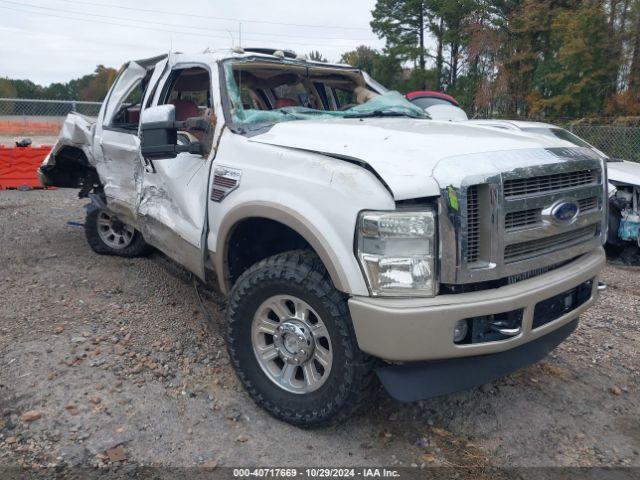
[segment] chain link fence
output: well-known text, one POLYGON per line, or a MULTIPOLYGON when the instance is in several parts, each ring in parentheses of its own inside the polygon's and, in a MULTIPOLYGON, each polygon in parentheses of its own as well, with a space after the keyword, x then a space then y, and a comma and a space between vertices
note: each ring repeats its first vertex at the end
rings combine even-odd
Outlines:
POLYGON ((573 125, 569 124, 564 127, 611 157, 636 162, 640 162, 640 126, 602 125, 573 125))
POLYGON ((0 116, 21 116, 60 117, 64 118, 67 114, 73 111, 89 116, 97 116, 102 102, 74 101, 35 99, 0 98, 0 116))
POLYGON ((72 101, 36 99, 10 98, 0 98, 0 135, 9 136, 26 136, 33 135, 56 136, 67 114, 73 111, 92 117, 97 117, 102 102, 72 101))

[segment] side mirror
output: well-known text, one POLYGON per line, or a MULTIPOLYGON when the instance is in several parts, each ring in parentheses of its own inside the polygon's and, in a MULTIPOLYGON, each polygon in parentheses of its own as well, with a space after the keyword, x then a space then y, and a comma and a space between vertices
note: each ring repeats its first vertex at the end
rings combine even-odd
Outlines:
POLYGON ((148 160, 175 158, 179 153, 186 152, 197 154, 203 154, 203 145, 199 142, 194 142, 187 145, 178 145, 178 130, 188 128, 198 129, 204 122, 197 118, 192 119, 182 122, 175 122, 175 106, 169 104, 144 109, 140 121, 141 152, 143 157, 148 160))

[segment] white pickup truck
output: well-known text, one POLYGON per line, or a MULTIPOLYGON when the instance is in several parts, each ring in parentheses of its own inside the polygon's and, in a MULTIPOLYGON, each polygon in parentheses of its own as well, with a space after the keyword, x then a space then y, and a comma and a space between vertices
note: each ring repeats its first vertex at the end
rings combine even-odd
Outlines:
POLYGON ((226 333, 230 358, 250 397, 276 417, 300 426, 320 425, 344 417, 371 398, 378 379, 394 398, 409 402, 480 385, 540 359, 575 330, 578 316, 596 300, 597 276, 605 261, 602 245, 606 237, 606 170, 601 156, 561 139, 466 124, 435 121, 396 92, 389 92, 355 67, 306 61, 287 52, 260 49, 167 55, 125 64, 95 120, 71 113, 63 126, 58 142, 40 169, 42 184, 80 189, 80 196, 92 198, 85 225, 87 241, 97 253, 129 256, 144 255, 152 246, 229 296, 226 333))

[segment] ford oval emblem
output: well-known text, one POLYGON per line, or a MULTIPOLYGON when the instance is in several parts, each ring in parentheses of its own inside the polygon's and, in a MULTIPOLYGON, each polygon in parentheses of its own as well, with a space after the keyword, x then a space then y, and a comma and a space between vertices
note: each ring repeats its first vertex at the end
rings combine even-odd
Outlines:
POLYGON ((577 203, 570 201, 560 201, 554 205, 551 209, 551 216, 556 222, 561 223, 568 223, 573 221, 577 216, 579 212, 579 206, 577 203))

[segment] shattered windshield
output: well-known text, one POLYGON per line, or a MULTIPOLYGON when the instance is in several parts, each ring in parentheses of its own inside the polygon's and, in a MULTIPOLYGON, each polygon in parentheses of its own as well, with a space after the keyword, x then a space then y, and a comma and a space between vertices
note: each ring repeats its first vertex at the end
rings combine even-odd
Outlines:
POLYGON ((230 102, 230 112, 233 124, 271 124, 286 121, 331 118, 357 118, 391 116, 402 116, 414 118, 429 118, 425 111, 414 105, 398 92, 390 91, 380 94, 369 88, 362 73, 355 69, 335 67, 295 61, 276 62, 271 60, 250 59, 246 60, 228 61, 224 64, 227 90, 230 102))

